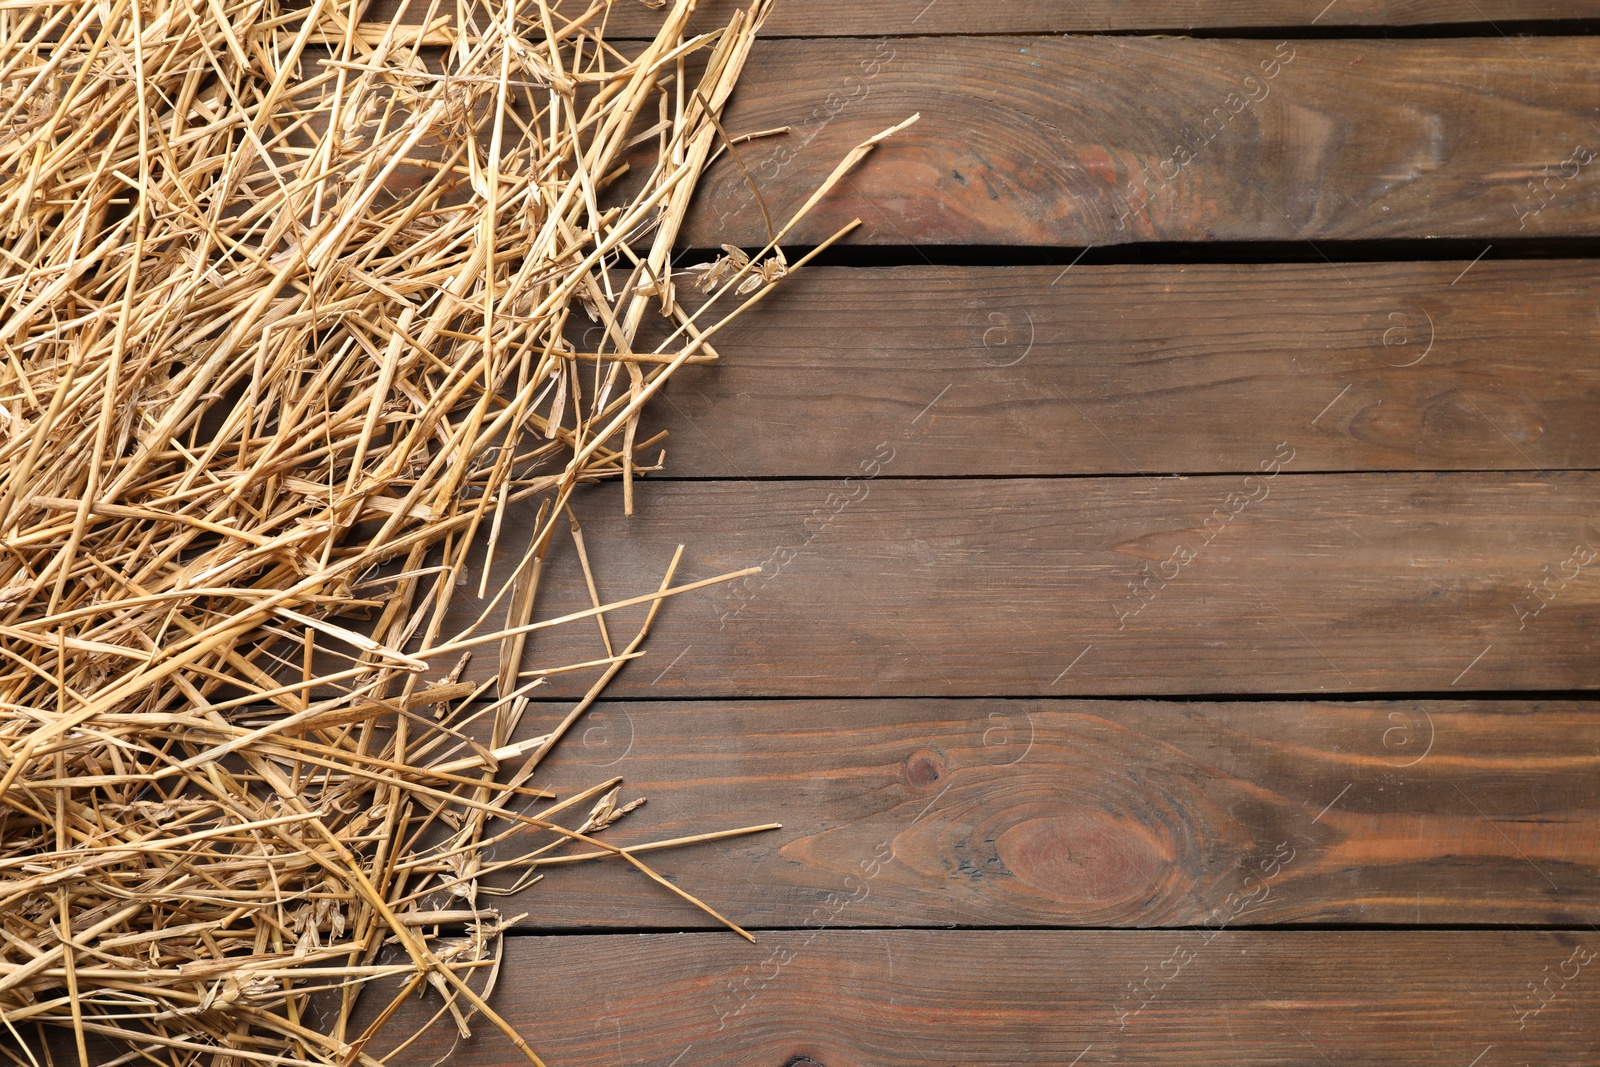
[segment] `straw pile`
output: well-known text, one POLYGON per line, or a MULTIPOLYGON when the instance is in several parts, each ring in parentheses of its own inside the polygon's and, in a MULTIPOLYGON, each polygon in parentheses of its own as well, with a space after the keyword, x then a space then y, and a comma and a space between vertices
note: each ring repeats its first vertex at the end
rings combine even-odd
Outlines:
MULTIPOLYGON (((16 1064, 40 1064, 50 1043, 83 1063, 375 1064, 403 1054, 428 1016, 464 1035, 488 1021, 535 1063, 539 1058, 489 1006, 503 930, 519 919, 492 907, 497 877, 526 886, 542 863, 609 857, 679 893, 637 857, 593 837, 627 812, 614 779, 560 800, 533 784, 539 762, 644 640, 644 630, 596 664, 523 666, 531 634, 615 609, 534 621, 541 566, 580 484, 654 469, 636 432, 642 405, 684 363, 714 360, 717 329, 796 269, 776 247, 723 259, 698 275, 711 299, 691 316, 676 299, 670 253, 700 173, 732 144, 719 119, 765 11, 759 3, 716 34, 687 36, 688 0, 665 12, 658 37, 626 51, 604 40, 606 3, 564 12, 545 0, 403 8, 391 23, 363 23, 355 0, 81 0, 0 4, 0 865, 0 1052, 16 1064), (588 696, 557 723, 520 723, 538 684, 564 669, 598 674, 588 696), (445 631, 451 598, 474 586, 490 606, 465 631, 445 631), (509 576, 491 587, 485 554, 509 576)), ((681 593, 670 572, 627 606, 681 593)), ((850 154, 795 220, 872 147, 850 154)), ((717 826, 695 840, 761 828, 717 826)))

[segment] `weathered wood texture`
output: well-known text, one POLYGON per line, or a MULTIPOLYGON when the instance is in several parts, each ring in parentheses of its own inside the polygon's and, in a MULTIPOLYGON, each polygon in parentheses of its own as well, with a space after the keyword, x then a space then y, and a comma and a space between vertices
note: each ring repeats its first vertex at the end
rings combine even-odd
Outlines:
MULTIPOLYGON (((1205 932, 911 931, 833 931, 767 934, 754 946, 725 933, 518 938, 508 942, 499 1008, 556 1067, 691 1063, 705 1067, 891 1067, 895 1065, 1218 1065, 1433 1065, 1576 1064, 1600 1058, 1600 993, 1595 934, 1518 932, 1226 932, 1207 943, 1205 932), (1521 1014, 1539 1005, 1526 986, 1550 977, 1547 1006, 1535 1016, 1521 1014)), ((504 1040, 482 1025, 483 1035, 454 1049, 450 1062, 463 1066, 511 1063, 504 1040)), ((451 1052, 452 1033, 441 1027, 426 1050, 436 1056, 451 1052)))
MULTIPOLYGON (((545 781, 564 795, 616 774, 649 803, 607 834, 613 844, 635 844, 741 824, 782 822, 785 829, 653 856, 678 882, 747 927, 1118 925, 1211 925, 1320 922, 1573 924, 1600 921, 1600 716, 1592 704, 1564 702, 1182 703, 1105 701, 897 700, 601 704, 554 759, 545 781)), ((705 927, 707 918, 627 868, 610 863, 548 868, 546 880, 501 906, 539 928, 578 926, 705 927)), ((530 708, 530 736, 562 717, 567 704, 530 708)))
MULTIPOLYGON (((1592 40, 1586 38, 1244 41, 1105 37, 787 40, 758 43, 725 122, 734 134, 789 125, 793 131, 740 149, 775 218, 787 218, 851 146, 918 111, 923 120, 896 136, 793 233, 795 243, 815 242, 858 216, 866 223, 856 240, 889 245, 969 244, 1103 245, 1135 241, 1287 240, 1592 235, 1600 231, 1600 183, 1595 177, 1600 91, 1592 40)), ((761 245, 767 234, 746 178, 727 158, 707 174, 682 239, 690 246, 761 245)))
MULTIPOLYGON (((883 0, 869 5, 846 0, 794 0, 778 3, 763 36, 796 36, 968 34, 1196 30, 1254 27, 1353 27, 1377 25, 1478 24, 1525 19, 1557 20, 1600 17, 1600 5, 1590 0, 1411 0, 1407 3, 1388 0, 1228 0, 1089 0, 1080 3, 1054 0, 994 0, 984 3, 919 0, 883 0)), ((700 24, 709 26, 726 21, 739 0, 707 0, 700 24)), ((646 27, 658 24, 628 11, 646 27)))
MULTIPOLYGON (((1481 691, 1592 687, 1600 623, 1600 474, 1294 475, 1293 441, 1261 456, 1261 465, 1281 473, 1187 478, 939 480, 854 479, 848 482, 683 482, 646 485, 627 520, 615 485, 584 496, 587 538, 603 599, 654 591, 675 545, 689 541, 680 581, 760 564, 764 574, 676 599, 664 609, 644 660, 626 667, 607 695, 636 697, 1178 694, 1481 691)), ((546 572, 538 617, 589 605, 578 568, 564 545, 546 572)), ((531 649, 544 666, 602 655, 596 628, 586 622, 538 636, 531 649)), ((465 587, 455 600, 453 625, 465 626, 482 608, 465 587)), ((581 692, 587 681, 562 675, 549 692, 581 692)), ((627 613, 613 621, 613 633, 633 633, 627 613)), ((469 672, 493 670, 486 655, 469 672)), ((876 468, 892 476, 893 456, 876 468)))
MULTIPOLYGON (((764 27, 763 37, 799 36, 804 37, 907 35, 1200 30, 1257 27, 1341 27, 1503 23, 1521 20, 1564 20, 1600 18, 1598 0, 1334 0, 1143 0, 1136 4, 1121 0, 989 0, 983 4, 947 0, 881 0, 870 5, 848 0, 781 0, 764 27)), ((664 14, 631 0, 614 4, 608 20, 608 38, 653 35, 664 14)), ((690 25, 699 31, 725 25, 735 10, 749 8, 748 0, 702 0, 690 25)), ((375 0, 366 18, 386 20, 400 0, 375 0)), ((426 4, 411 0, 418 20, 426 4)), ((568 4, 574 15, 585 6, 568 4)))
MULTIPOLYGON (((1600 715, 1581 701, 1158 702, 1057 699, 1101 695, 1531 692, 1592 687, 1600 614, 1600 376, 1587 349, 1600 270, 1591 261, 1499 262, 1206 266, 815 269, 720 339, 726 362, 679 376, 648 427, 671 429, 669 475, 643 487, 627 520, 615 485, 586 493, 580 510, 603 598, 653 590, 676 543, 689 543, 679 581, 759 563, 761 577, 668 603, 647 648, 547 767, 563 793, 617 773, 649 803, 607 834, 627 844, 771 819, 785 830, 652 857, 679 884, 766 934, 752 947, 725 933, 528 937, 525 929, 706 928, 705 917, 619 865, 561 867, 500 907, 531 916, 508 944, 496 1005, 554 1065, 1217 1064, 1568 1064, 1600 1061, 1600 715), (1567 931, 1250 930, 1312 923, 1566 925, 1567 931), (869 930, 854 926, 1181 927, 1175 930, 869 930)), ((739 150, 776 217, 786 217, 853 144, 918 110, 924 119, 876 153, 791 239, 804 245, 861 216, 856 243, 1080 247, 1132 242, 1311 241, 1435 238, 1507 239, 1600 236, 1600 84, 1592 38, 1286 39, 1037 38, 1013 34, 1235 27, 1405 25, 1600 17, 1600 0, 965 2, 789 0, 757 48, 726 124, 733 133, 791 126, 739 150)), ((725 159, 705 183, 683 244, 759 246, 767 236, 745 177, 725 159)), ((458 1049, 446 1028, 412 1051, 417 1062, 504 1064, 513 1053, 484 1026, 458 1049)), ((537 605, 540 618, 589 605, 570 546, 559 540, 537 605)), ((530 667, 602 655, 597 626, 588 621, 531 641, 530 667)), ((626 2, 610 13, 613 30, 646 34, 660 15, 626 2)), ((458 589, 456 624, 477 615, 476 573, 458 589)), ((563 675, 538 695, 576 696, 590 679, 563 675)), ((705 0, 699 28, 727 18, 729 0, 705 0)), ((529 711, 529 731, 565 710, 552 701, 529 711)), ((516 544, 531 515, 516 513, 502 540, 516 544)), ((643 612, 610 621, 625 642, 643 612)))
POLYGON ((894 475, 1015 475, 1251 472, 1279 441, 1294 440, 1297 468, 1315 470, 1600 468, 1600 370, 1591 347, 1600 270, 1593 261, 1564 261, 1072 267, 817 269, 797 277, 719 339, 721 365, 683 368, 655 407, 649 425, 669 429, 667 474, 692 477, 845 476, 895 427, 916 443, 896 453, 894 475))

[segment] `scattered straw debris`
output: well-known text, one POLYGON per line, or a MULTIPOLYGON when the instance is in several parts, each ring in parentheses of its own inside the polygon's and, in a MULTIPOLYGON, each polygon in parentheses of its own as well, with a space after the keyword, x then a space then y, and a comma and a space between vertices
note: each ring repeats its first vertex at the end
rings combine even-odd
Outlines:
MULTIPOLYGON (((713 360, 716 331, 795 270, 778 248, 787 226, 753 257, 735 248, 697 279, 711 298, 692 316, 675 300, 671 251, 700 174, 730 143, 719 121, 766 9, 760 2, 715 34, 688 35, 689 0, 664 11, 659 36, 626 54, 603 37, 607 3, 577 10, 544 0, 409 4, 389 23, 362 23, 354 0, 82 0, 0 4, 0 862, 0 1053, 37 1067, 52 1027, 80 1063, 376 1064, 405 1053, 426 1015, 464 1035, 487 1019, 534 1063, 539 1058, 490 1006, 506 916, 491 895, 528 884, 541 864, 610 857, 706 909, 635 856, 594 838, 638 804, 620 802, 617 779, 557 800, 533 783, 539 763, 642 642, 649 625, 598 663, 523 668, 524 645, 534 631, 665 598, 709 583, 672 584, 573 616, 533 621, 541 568, 577 484, 618 477, 629 490, 657 442, 637 439, 640 408, 680 365, 713 360), (541 737, 517 740, 530 693, 552 672, 597 671, 589 695, 541 737), (462 633, 444 627, 473 550, 501 559, 511 577, 492 589, 484 565, 476 588, 492 607, 462 633), (537 516, 531 537, 513 545, 501 521, 513 506, 537 516), (643 345, 642 323, 654 311, 666 340, 643 345), (491 672, 468 671, 473 649, 500 657, 491 672)), ((796 221, 880 139, 845 158, 796 221)), ((762 830, 731 826, 683 841, 762 830)))

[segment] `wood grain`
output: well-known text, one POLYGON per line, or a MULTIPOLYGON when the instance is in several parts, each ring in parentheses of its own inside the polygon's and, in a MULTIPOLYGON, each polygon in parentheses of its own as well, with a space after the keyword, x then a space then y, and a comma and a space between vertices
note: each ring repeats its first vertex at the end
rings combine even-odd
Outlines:
MULTIPOLYGON (((886 1067, 934 1064, 1087 1066, 1104 1064, 1279 1065, 1426 1065, 1559 1064, 1592 1063, 1600 1053, 1597 939, 1593 932, 1227 932, 1208 943, 1200 931, 830 931, 769 934, 752 946, 729 934, 519 938, 508 941, 499 1008, 554 1067, 689 1063, 711 1067, 886 1067), (1537 1016, 1518 1016, 1531 1000, 1526 985, 1563 970, 1577 973, 1537 1016)), ((449 1029, 438 1029, 418 1063, 446 1053, 461 1066, 511 1063, 504 1040, 480 1025, 483 1035, 452 1050, 449 1029)))
MULTIPOLYGON (((1032 38, 771 40, 757 46, 725 122, 733 133, 789 126, 793 132, 749 144, 741 151, 775 218, 787 218, 853 145, 918 111, 923 120, 888 142, 793 233, 795 243, 815 243, 856 217, 867 223, 857 240, 887 245, 962 244, 1084 246, 1156 241, 1307 240, 1447 237, 1495 239, 1595 234, 1600 228, 1600 183, 1595 176, 1600 84, 1593 76, 1593 42, 1584 38, 1263 41, 1092 37, 1032 38)), ((767 234, 745 176, 726 158, 705 176, 683 240, 691 246, 761 245, 767 234)))
MULTIPOLYGON (((630 845, 741 824, 782 822, 781 831, 657 854, 652 862, 745 927, 1176 925, 1223 927, 1272 923, 1592 923, 1600 919, 1600 720, 1592 704, 1571 702, 1168 703, 1148 701, 875 700, 602 703, 554 757, 544 782, 565 794, 620 774, 628 796, 647 796, 647 805, 607 833, 608 842, 630 845)), ((534 927, 706 928, 707 917, 617 864, 547 868, 545 880, 502 906, 534 927)), ((531 737, 565 715, 567 704, 531 707, 525 728, 531 737)))
MULTIPOLYGON (((807 37, 997 33, 1017 34, 1070 32, 1145 31, 1314 26, 1323 29, 1338 27, 1474 24, 1600 18, 1600 3, 1595 0, 1340 0, 1330 6, 1326 0, 1144 0, 1136 5, 1120 0, 1075 0, 1069 4, 1047 0, 990 0, 982 5, 949 0, 880 0, 870 5, 841 0, 778 2, 763 31, 764 37, 807 37)), ((608 39, 654 35, 665 13, 631 2, 614 4, 608 20, 608 39)), ((726 24, 733 11, 750 6, 740 0, 701 0, 690 27, 702 30, 726 24)), ((369 7, 367 19, 387 19, 400 0, 378 0, 369 7)))
MULTIPOLYGON (((608 832, 620 844, 772 819, 785 830, 653 857, 675 882, 762 933, 757 946, 706 928, 704 916, 614 864, 566 868, 495 906, 531 917, 508 939, 495 1005, 554 1067, 1037 1065, 1563 1065, 1600 1062, 1600 715, 1589 700, 1444 700, 1438 693, 1593 689, 1600 618, 1600 371, 1590 353, 1600 268, 1594 261, 1297 265, 815 269, 719 340, 726 362, 675 379, 649 428, 670 430, 670 476, 645 487, 629 520, 614 485, 586 493, 582 514, 603 595, 653 590, 674 544, 688 542, 681 581, 761 563, 761 578, 667 604, 646 659, 629 667, 547 768, 563 793, 616 773, 650 802, 608 832), (1094 695, 1300 694, 1436 693, 1394 701, 1092 701, 1094 695), (1316 924, 1516 924, 1508 930, 1295 930, 1316 924), (689 933, 535 936, 605 927, 689 933)), ((1340 240, 1582 238, 1600 236, 1600 87, 1592 38, 1297 39, 1295 29, 1600 19, 1600 0, 881 0, 779 2, 726 122, 732 132, 793 127, 741 150, 775 216, 797 206, 853 144, 918 110, 923 120, 879 150, 792 238, 805 245, 860 216, 857 244, 1081 247, 1147 242, 1304 241, 1336 261, 1340 240), (1046 38, 1014 35, 1275 28, 1289 39, 1046 38)), ((766 234, 744 176, 726 159, 706 179, 683 243, 761 245, 766 234)), ((405 1062, 501 1066, 515 1053, 478 1019, 471 1041, 437 1028, 405 1062)), ((540 595, 541 616, 588 606, 569 546, 560 541, 540 595)), ((589 623, 531 641, 530 667, 601 654, 589 623)), ((661 15, 627 0, 609 15, 612 38, 650 34, 661 15)), ((695 27, 724 23, 737 0, 704 0, 695 27)), ((476 574, 460 588, 454 624, 476 616, 476 574)), ((541 695, 576 696, 589 678, 559 677, 541 695)), ((535 731, 570 704, 530 708, 535 731)), ((405 1010, 419 1026, 437 1005, 423 998, 405 1010)), ((503 540, 517 544, 531 516, 518 512, 503 540)))
POLYGON ((653 426, 669 430, 667 474, 692 477, 846 476, 892 427, 916 423, 916 446, 900 450, 891 469, 897 476, 1252 472, 1279 441, 1295 439, 1298 467, 1316 470, 1556 469, 1600 467, 1600 369, 1590 352, 1600 269, 1593 261, 1487 262, 1146 266, 1009 267, 820 268, 796 278, 720 338, 721 364, 682 370, 653 409, 653 426))
MULTIPOLYGON (((1600 474, 1586 473, 1296 475, 1292 441, 1259 457, 1266 469, 1288 456, 1276 476, 903 481, 892 477, 894 460, 913 445, 887 426, 878 477, 838 482, 677 482, 644 486, 632 520, 622 517, 619 486, 585 495, 586 535, 603 599, 653 592, 677 543, 689 541, 680 581, 761 565, 764 573, 723 588, 677 598, 663 610, 646 658, 622 670, 609 697, 1114 695, 1541 690, 1592 687, 1600 621, 1600 474)), ((564 541, 545 573, 539 618, 589 605, 580 574, 564 541)), ((539 666, 601 656, 597 629, 587 621, 541 635, 532 648, 539 666)), ((447 627, 466 626, 482 608, 463 588, 447 627)), ((569 674, 551 682, 551 693, 581 692, 588 681, 569 674)), ((613 632, 632 635, 635 615, 613 620, 613 632)), ((479 657, 468 673, 492 670, 492 657, 479 657)))

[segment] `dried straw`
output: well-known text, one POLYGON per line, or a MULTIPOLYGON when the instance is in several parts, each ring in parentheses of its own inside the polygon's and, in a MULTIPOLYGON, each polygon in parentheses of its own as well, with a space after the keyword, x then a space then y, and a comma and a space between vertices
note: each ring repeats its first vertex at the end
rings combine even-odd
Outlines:
MULTIPOLYGON (((13 1063, 40 1065, 49 1027, 65 1035, 78 1063, 375 1064, 405 1053, 427 1014, 466 1035, 479 1015, 537 1064, 535 1053, 490 1006, 503 931, 516 922, 485 899, 529 884, 541 864, 611 857, 727 922, 639 859, 649 849, 764 829, 742 826, 621 850, 593 836, 626 814, 613 779, 559 800, 530 784, 541 760, 640 646, 663 599, 708 583, 673 584, 676 559, 655 591, 560 618, 534 620, 541 568, 578 485, 606 478, 643 474, 640 408, 679 366, 713 360, 716 331, 798 268, 778 251, 786 226, 753 258, 733 253, 700 274, 710 299, 691 316, 675 298, 671 252, 700 174, 731 143, 719 120, 766 10, 759 2, 718 33, 688 36, 689 0, 666 11, 658 37, 626 54, 604 39, 607 3, 565 13, 548 0, 502 0, 441 12, 439 0, 362 24, 360 0, 102 0, 53 4, 0 0, 0 790, 0 1051, 13 1063), (646 625, 596 663, 523 667, 530 634, 647 603, 646 625), (554 672, 598 672, 587 695, 553 729, 528 740, 519 729, 530 696, 554 672), (446 633, 446 615, 475 551, 511 565, 497 590, 483 561, 476 592, 491 605, 465 632, 446 633), (487 682, 460 680, 480 645, 500 658, 487 682), (538 518, 515 545, 502 521, 513 505, 538 518), (663 316, 665 340, 643 342, 651 309, 663 316)), ((878 141, 844 160, 799 218, 878 141)))

